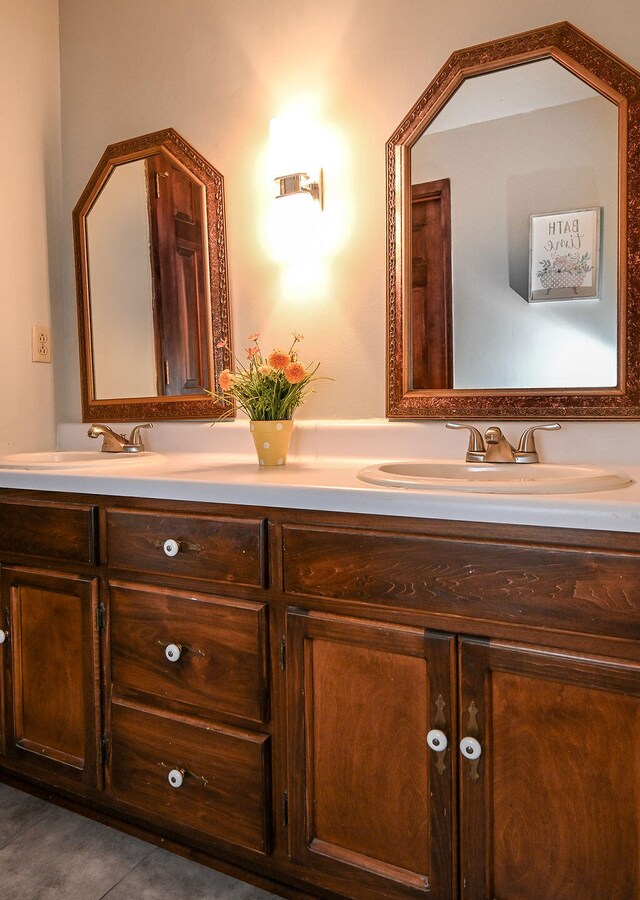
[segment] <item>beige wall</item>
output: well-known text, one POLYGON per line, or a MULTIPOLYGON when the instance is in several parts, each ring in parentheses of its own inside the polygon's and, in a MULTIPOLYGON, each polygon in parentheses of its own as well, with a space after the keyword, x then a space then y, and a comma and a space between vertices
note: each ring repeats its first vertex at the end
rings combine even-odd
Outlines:
MULTIPOLYGON (((0 142, 0 177, 2 204, 0 219, 0 383, 2 390, 0 425, 0 453, 54 445, 56 416, 53 401, 53 366, 31 363, 31 326, 51 323, 51 308, 60 309, 59 247, 61 198, 58 0, 2 0, 0 36, 0 106, 2 118, 2 138, 0 142)), ((54 358, 62 360, 63 351, 58 320, 54 317, 54 358)))
POLYGON ((262 331, 267 345, 285 340, 292 328, 305 332, 305 355, 322 360, 323 371, 336 380, 322 385, 302 413, 309 417, 367 417, 384 415, 385 327, 385 182, 384 149, 387 138, 451 52, 458 48, 567 18, 617 54, 640 69, 640 4, 635 0, 609 0, 577 5, 569 0, 497 0, 479 5, 471 0, 452 0, 447 4, 418 0, 236 0, 60 0, 64 209, 63 232, 65 348, 66 364, 56 384, 62 420, 80 418, 70 212, 107 143, 172 125, 225 175, 231 291, 236 349, 242 352, 248 332, 262 331), (334 146, 325 163, 327 211, 339 216, 345 235, 323 260, 321 296, 311 299, 289 297, 282 283, 282 267, 268 256, 262 234, 268 210, 262 167, 271 120, 287 102, 302 94, 314 95, 319 105, 319 117, 333 130, 334 146))

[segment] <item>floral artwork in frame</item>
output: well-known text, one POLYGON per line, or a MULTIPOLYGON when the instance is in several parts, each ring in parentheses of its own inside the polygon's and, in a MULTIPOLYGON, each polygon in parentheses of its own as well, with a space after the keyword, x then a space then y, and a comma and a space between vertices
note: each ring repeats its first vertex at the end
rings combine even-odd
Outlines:
POLYGON ((600 227, 601 207, 594 207, 550 214, 530 215, 530 253, 528 302, 564 300, 599 300, 600 227))

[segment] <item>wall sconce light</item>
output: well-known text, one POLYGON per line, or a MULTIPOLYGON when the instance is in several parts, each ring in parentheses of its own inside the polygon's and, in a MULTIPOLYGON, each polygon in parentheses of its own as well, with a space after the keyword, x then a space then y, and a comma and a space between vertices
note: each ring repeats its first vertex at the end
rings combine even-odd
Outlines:
POLYGON ((322 169, 319 169, 318 180, 312 180, 308 174, 303 172, 299 172, 283 176, 279 176, 274 179, 278 187, 279 193, 275 195, 277 199, 294 195, 307 194, 313 199, 320 203, 320 208, 323 209, 323 186, 322 169))

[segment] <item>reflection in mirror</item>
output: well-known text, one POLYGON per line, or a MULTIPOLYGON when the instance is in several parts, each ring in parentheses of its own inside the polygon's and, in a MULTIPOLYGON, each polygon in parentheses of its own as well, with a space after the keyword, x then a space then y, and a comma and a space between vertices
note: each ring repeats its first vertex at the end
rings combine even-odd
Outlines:
POLYGON ((640 416, 639 285, 636 272, 640 249, 640 141, 640 74, 566 22, 454 52, 403 120, 387 144, 388 252, 388 416, 402 418, 515 418, 640 416))
POLYGON ((467 79, 411 148, 412 222, 412 304, 413 388, 551 389, 614 386, 617 381, 617 231, 618 111, 615 105, 554 60, 547 59, 467 79), (546 223, 550 265, 571 269, 587 254, 587 276, 598 275, 597 300, 581 300, 579 288, 567 291, 568 298, 529 303, 529 264, 538 269, 541 261, 529 256, 530 216, 596 207, 602 211, 601 253, 591 252, 584 227, 577 228, 575 215, 546 223), (451 275, 446 271, 443 226, 451 235, 451 275), (446 184, 447 206, 441 194, 433 195, 433 181, 446 184), (448 297, 442 287, 450 278, 452 289, 448 297), (426 212, 437 203, 437 215, 426 212))
POLYGON ((228 365, 228 349, 215 346, 229 339, 229 311, 227 291, 222 177, 171 129, 108 147, 74 212, 84 419, 106 419, 218 417, 228 411, 206 393, 213 389, 215 373, 228 365))
POLYGON ((145 161, 140 160, 117 166, 86 216, 88 266, 91 303, 91 329, 93 356, 93 376, 95 397, 100 399, 154 396, 157 390, 157 363, 155 356, 152 279, 146 170, 145 161))

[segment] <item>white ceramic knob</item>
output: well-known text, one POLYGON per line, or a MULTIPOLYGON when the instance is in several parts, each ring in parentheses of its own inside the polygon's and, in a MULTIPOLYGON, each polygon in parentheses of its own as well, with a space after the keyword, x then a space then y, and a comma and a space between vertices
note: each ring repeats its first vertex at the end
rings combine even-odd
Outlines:
POLYGON ((448 740, 444 732, 438 729, 431 729, 427 735, 427 742, 429 747, 436 752, 444 751, 448 745, 448 740))
POLYGON ((182 650, 181 646, 173 643, 169 643, 165 648, 165 655, 168 661, 173 662, 177 662, 180 658, 182 650))
POLYGON ((474 737, 464 737, 460 742, 460 751, 465 758, 472 760, 478 759, 482 753, 482 748, 479 742, 474 737))
POLYGON ((5 642, 7 638, 7 634, 5 630, 0 629, 0 645, 4 643, 5 642))
POLYGON ((168 775, 168 780, 170 785, 174 788, 178 788, 182 786, 184 779, 184 771, 179 769, 172 769, 168 775))
POLYGON ((176 540, 172 539, 168 539, 164 541, 163 547, 164 553, 169 557, 173 557, 177 555, 180 549, 180 545, 176 540))

